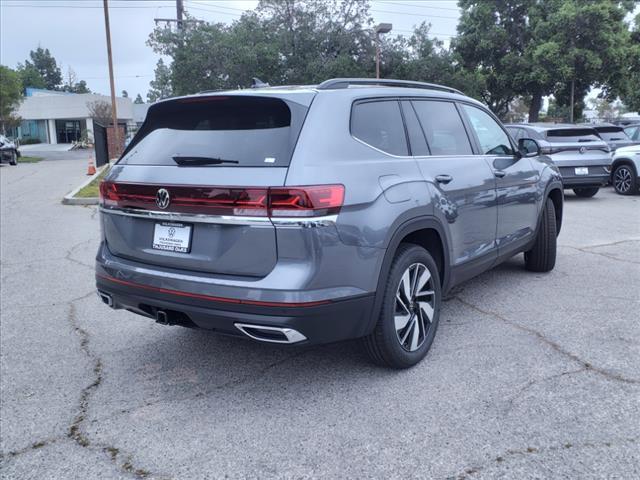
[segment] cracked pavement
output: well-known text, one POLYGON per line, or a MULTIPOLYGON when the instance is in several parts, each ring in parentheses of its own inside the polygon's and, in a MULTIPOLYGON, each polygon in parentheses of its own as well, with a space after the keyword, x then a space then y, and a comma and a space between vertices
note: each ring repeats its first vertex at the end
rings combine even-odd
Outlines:
POLYGON ((640 197, 621 197, 604 188, 594 199, 578 199, 568 192, 556 268, 550 275, 525 272, 521 255, 457 288, 443 304, 441 324, 432 349, 424 362, 409 371, 389 371, 369 365, 356 341, 307 349, 264 345, 193 330, 156 325, 152 320, 104 307, 94 293, 93 262, 99 235, 95 208, 63 206, 59 200, 84 178, 85 164, 75 159, 0 167, 1 288, 0 297, 0 476, 9 478, 346 478, 640 478, 640 197))

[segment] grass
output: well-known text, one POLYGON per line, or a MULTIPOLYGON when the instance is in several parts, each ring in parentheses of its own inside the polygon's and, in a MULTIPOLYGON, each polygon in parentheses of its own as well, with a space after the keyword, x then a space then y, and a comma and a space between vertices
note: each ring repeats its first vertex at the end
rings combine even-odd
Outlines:
POLYGON ((18 159, 18 163, 35 163, 39 162, 44 159, 42 158, 44 157, 30 156, 20 156, 18 159))
POLYGON ((76 193, 75 198, 97 198, 99 195, 99 186, 100 182, 106 175, 109 169, 110 168, 105 168, 102 172, 87 185, 80 190, 76 193))

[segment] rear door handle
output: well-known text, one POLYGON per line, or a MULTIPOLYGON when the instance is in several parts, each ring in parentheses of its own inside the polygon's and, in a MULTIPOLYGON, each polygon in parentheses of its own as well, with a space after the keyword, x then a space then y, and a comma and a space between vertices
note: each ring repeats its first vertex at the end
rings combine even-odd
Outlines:
POLYGON ((499 170, 494 170, 494 174, 496 177, 501 178, 505 177, 506 173, 505 171, 499 170))
POLYGON ((450 175, 443 174, 445 175, 437 175, 435 178, 435 180, 439 183, 443 184, 447 184, 453 180, 453 177, 450 175))

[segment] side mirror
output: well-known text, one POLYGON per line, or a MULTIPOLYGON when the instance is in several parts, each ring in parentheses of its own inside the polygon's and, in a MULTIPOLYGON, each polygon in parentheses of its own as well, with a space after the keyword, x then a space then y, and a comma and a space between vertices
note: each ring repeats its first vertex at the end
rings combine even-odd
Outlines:
POLYGON ((518 140, 518 147, 520 154, 524 157, 533 157, 541 155, 541 149, 539 145, 536 140, 528 138, 523 138, 518 140))

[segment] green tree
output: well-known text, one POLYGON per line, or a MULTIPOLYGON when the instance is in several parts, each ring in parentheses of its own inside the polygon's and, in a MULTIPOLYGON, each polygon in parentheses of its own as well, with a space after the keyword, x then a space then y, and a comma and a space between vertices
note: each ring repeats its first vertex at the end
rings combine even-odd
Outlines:
POLYGON ((15 111, 22 99, 22 86, 19 73, 5 66, 0 65, 0 126, 4 134, 7 125, 15 121, 15 111))
POLYGON ((626 107, 631 111, 640 112, 640 12, 635 18, 634 25, 630 34, 630 39, 627 45, 626 60, 622 73, 612 82, 611 89, 605 92, 610 99, 618 95, 621 99, 626 107))
POLYGON ((158 100, 172 96, 173 90, 172 91, 171 68, 165 65, 163 60, 159 58, 154 72, 155 74, 155 79, 150 82, 150 89, 147 95, 148 102, 152 103, 158 100))
POLYGON ((502 116, 508 111, 508 106, 516 96, 525 96, 530 99, 529 121, 537 121, 543 96, 554 94, 559 105, 568 105, 570 88, 573 81, 578 116, 585 95, 592 86, 607 87, 614 84, 624 68, 629 34, 623 18, 633 8, 634 2, 626 0, 459 0, 462 13, 458 28, 459 36, 453 43, 466 69, 479 73, 486 87, 482 97, 494 112, 502 116))
POLYGON ((46 84, 44 79, 38 70, 31 64, 18 64, 17 71, 20 77, 21 83, 24 89, 29 87, 42 89, 46 88, 46 84))
POLYGON ((138 93, 133 103, 136 104, 143 104, 144 102, 140 94, 141 93, 138 93))
POLYGON ((91 92, 86 83, 86 81, 82 80, 78 81, 77 76, 74 70, 70 66, 67 71, 67 76, 64 85, 62 86, 62 90, 67 92, 76 93, 91 93, 91 92))
POLYGON ((34 51, 30 52, 30 60, 25 60, 25 68, 33 68, 37 70, 44 82, 44 87, 51 90, 55 90, 59 88, 62 83, 62 76, 61 71, 57 64, 55 59, 51 54, 49 50, 39 47, 34 51))
POLYGON ((126 90, 122 90, 122 93, 121 94, 123 98, 128 98, 128 92, 126 90))

